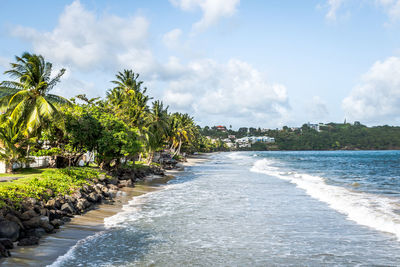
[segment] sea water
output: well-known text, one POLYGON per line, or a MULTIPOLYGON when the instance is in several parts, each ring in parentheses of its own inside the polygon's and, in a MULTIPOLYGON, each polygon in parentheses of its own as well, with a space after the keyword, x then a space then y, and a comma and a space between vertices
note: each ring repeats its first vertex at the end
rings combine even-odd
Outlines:
POLYGON ((132 199, 121 212, 104 220, 107 230, 80 241, 65 254, 57 259, 52 266, 333 266, 395 266, 400 265, 400 151, 344 151, 310 152, 238 152, 213 154, 207 161, 196 166, 188 167, 159 191, 152 192, 132 199))

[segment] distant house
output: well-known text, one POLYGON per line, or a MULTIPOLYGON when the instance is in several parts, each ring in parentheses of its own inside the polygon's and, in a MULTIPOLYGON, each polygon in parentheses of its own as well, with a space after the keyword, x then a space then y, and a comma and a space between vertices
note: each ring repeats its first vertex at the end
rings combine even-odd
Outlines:
POLYGON ((228 138, 231 139, 235 139, 237 137, 234 135, 228 135, 228 138))
POLYGON ((220 126, 216 126, 216 129, 219 131, 226 132, 227 130, 225 126, 224 126, 218 125, 220 126))
POLYGON ((237 142, 239 145, 239 147, 247 147, 245 146, 240 146, 246 144, 250 145, 255 143, 257 142, 270 143, 274 143, 275 141, 276 140, 272 137, 264 136, 251 136, 249 137, 244 137, 236 140, 236 144, 237 142))

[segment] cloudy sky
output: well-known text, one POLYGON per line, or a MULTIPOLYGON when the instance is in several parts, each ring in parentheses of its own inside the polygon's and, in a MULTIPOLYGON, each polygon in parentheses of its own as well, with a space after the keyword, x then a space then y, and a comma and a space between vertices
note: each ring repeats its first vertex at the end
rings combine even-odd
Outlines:
POLYGON ((68 70, 54 93, 69 97, 84 93, 92 97, 104 96, 118 70, 132 69, 141 75, 151 95, 166 102, 172 111, 190 112, 200 125, 230 124, 235 128, 242 126, 279 127, 284 125, 297 126, 307 122, 337 122, 358 120, 367 125, 400 125, 400 0, 179 0, 108 1, 94 0, 69 1, 31 0, 9 1, 3 0, 0 6, 0 80, 9 79, 3 73, 15 56, 27 51, 41 54, 58 69, 64 67, 68 70))

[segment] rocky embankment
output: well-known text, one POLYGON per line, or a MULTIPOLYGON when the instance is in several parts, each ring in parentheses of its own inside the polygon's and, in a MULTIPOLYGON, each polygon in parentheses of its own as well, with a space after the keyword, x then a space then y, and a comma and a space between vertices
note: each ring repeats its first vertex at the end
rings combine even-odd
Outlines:
POLYGON ((23 201, 19 208, 11 209, 9 208, 1 210, 0 219, 0 257, 6 257, 11 256, 10 250, 16 246, 24 246, 37 245, 40 239, 43 235, 53 233, 65 223, 71 220, 74 215, 79 215, 94 208, 101 203, 112 203, 118 193, 120 188, 127 187, 133 187, 135 181, 143 179, 149 175, 164 175, 164 171, 158 167, 148 167, 150 168, 136 170, 128 169, 120 169, 112 173, 111 176, 106 175, 102 175, 98 178, 92 179, 88 179, 88 184, 83 185, 80 189, 69 195, 53 197, 47 201, 39 201, 33 198, 28 198, 23 201))

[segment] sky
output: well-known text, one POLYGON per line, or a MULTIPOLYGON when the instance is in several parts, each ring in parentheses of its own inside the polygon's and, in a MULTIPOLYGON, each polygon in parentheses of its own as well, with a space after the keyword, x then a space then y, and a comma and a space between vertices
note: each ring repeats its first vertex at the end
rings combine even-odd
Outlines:
POLYGON ((177 111, 190 113, 200 125, 231 125, 235 128, 242 127, 278 128, 284 126, 300 126, 304 123, 358 121, 367 125, 400 125, 400 0, 163 0, 109 1, 101 0, 59 1, 0 0, 0 80, 10 80, 4 73, 16 56, 26 51, 43 55, 46 60, 52 62, 54 70, 68 69, 60 83, 52 92, 69 98, 83 93, 91 97, 104 97, 119 70, 130 69, 139 74, 152 97, 165 101, 171 112, 177 111))

